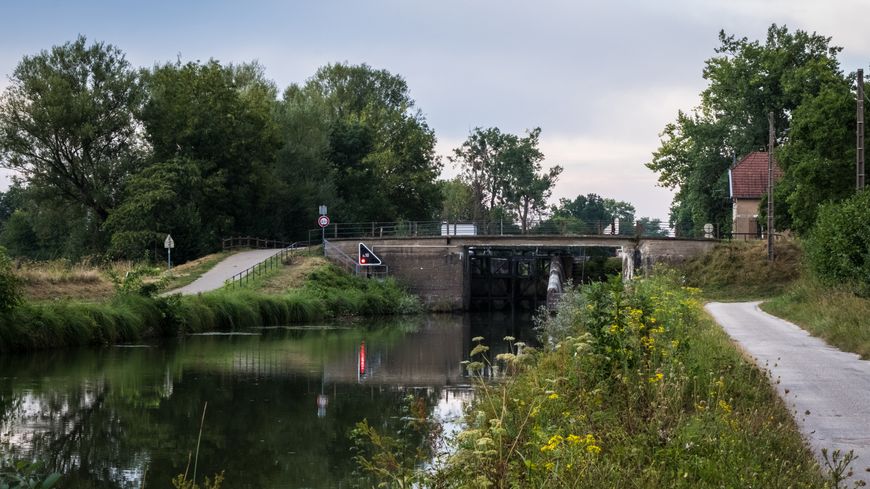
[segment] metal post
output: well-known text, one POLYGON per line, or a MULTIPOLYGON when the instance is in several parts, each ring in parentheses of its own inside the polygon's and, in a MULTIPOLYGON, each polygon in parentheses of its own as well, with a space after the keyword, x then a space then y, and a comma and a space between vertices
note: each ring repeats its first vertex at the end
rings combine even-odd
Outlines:
POLYGON ((864 142, 864 82, 863 69, 857 69, 857 126, 856 133, 857 141, 856 164, 857 176, 856 183, 858 192, 863 190, 865 185, 864 154, 865 149, 864 142))
POLYGON ((171 256, 171 248, 167 248, 168 256, 168 268, 170 271, 172 267, 171 256))
POLYGON ((768 115, 769 127, 768 164, 768 182, 767 189, 768 207, 767 205, 768 261, 774 261, 774 206, 773 183, 773 153, 775 142, 774 114, 771 110, 768 115))

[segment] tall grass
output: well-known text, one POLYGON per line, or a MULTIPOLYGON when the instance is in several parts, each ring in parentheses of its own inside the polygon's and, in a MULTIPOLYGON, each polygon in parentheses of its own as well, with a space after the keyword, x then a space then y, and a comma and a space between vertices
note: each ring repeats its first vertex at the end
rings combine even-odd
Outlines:
POLYGON ((415 471, 409 481, 432 487, 518 487, 541 488, 584 487, 682 488, 713 487, 817 488, 826 486, 818 465, 803 441, 787 409, 770 386, 768 376, 742 357, 726 336, 702 310, 697 291, 679 286, 677 277, 670 275, 638 280, 624 286, 620 281, 586 286, 582 292, 567 295, 556 317, 543 323, 544 351, 531 352, 508 336, 512 351, 490 358, 487 346, 477 343, 470 354, 469 372, 480 377, 477 400, 468 412, 466 429, 456 437, 454 449, 441 469, 428 474, 415 471), (483 382, 483 372, 508 372, 496 382, 483 382))
POLYGON ((798 324, 812 334, 821 338, 839 349, 856 353, 865 359, 870 359, 870 299, 855 295, 850 285, 836 286, 825 285, 806 274, 784 293, 762 304, 761 308, 767 312, 798 324))
POLYGON ((321 269, 303 288, 276 295, 270 295, 247 290, 221 291, 194 296, 147 297, 135 294, 120 294, 108 302, 96 303, 61 301, 22 304, 0 318, 0 352, 118 343, 156 337, 168 337, 206 331, 235 331, 262 326, 311 322, 334 316, 405 314, 419 311, 419 301, 407 294, 392 281, 373 281, 347 276, 332 266, 321 269))

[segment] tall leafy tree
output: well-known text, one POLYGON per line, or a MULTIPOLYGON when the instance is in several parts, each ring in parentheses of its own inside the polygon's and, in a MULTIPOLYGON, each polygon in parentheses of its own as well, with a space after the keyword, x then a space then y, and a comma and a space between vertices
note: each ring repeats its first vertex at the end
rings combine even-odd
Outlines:
POLYGON ((454 148, 450 161, 461 167, 463 179, 471 189, 474 206, 472 216, 474 220, 484 219, 503 203, 504 199, 503 191, 509 178, 503 156, 509 141, 516 140, 515 136, 502 133, 499 128, 482 128, 478 127, 471 131, 466 141, 458 148, 454 148))
POLYGON ((441 207, 441 196, 436 179, 441 169, 441 163, 435 152, 435 135, 411 97, 406 81, 397 75, 365 65, 332 64, 322 67, 301 89, 303 93, 323 104, 330 123, 330 150, 328 158, 333 166, 337 193, 340 200, 337 215, 344 220, 359 220, 429 219, 436 216, 441 207))
POLYGON ((119 48, 103 43, 88 43, 85 37, 81 36, 76 40, 24 58, 17 66, 11 78, 11 83, 0 98, 0 151, 3 166, 19 172, 29 184, 44 188, 68 202, 83 206, 89 210, 97 223, 103 222, 117 204, 125 179, 139 166, 144 150, 135 116, 143 101, 143 93, 135 72, 119 48))
POLYGON ((752 151, 767 149, 767 114, 772 111, 775 115, 777 144, 782 143, 789 132, 791 116, 806 98, 817 95, 832 81, 840 76, 837 55, 841 49, 830 45, 830 38, 799 30, 791 32, 785 27, 773 24, 769 29, 764 43, 719 32, 720 43, 715 56, 707 60, 703 73, 709 85, 701 94, 701 105, 691 114, 679 113, 676 122, 667 125, 662 134, 662 144, 646 166, 659 173, 659 184, 678 189, 671 211, 671 220, 682 227, 687 225, 698 230, 707 222, 717 222, 725 229, 730 229, 730 214, 728 207, 727 169, 735 157, 741 157, 752 151))
POLYGON ((500 159, 503 173, 498 177, 503 180, 501 192, 506 207, 519 222, 521 228, 524 233, 530 229, 533 220, 540 218, 547 208, 547 202, 562 170, 562 166, 556 165, 543 172, 542 163, 544 156, 538 147, 541 128, 536 128, 528 132, 525 138, 508 137, 500 159))
POLYGON ((276 102, 276 90, 273 83, 265 79, 262 67, 256 64, 227 65, 211 60, 204 63, 173 63, 156 66, 142 75, 149 94, 141 115, 156 163, 181 158, 199 165, 202 201, 198 202, 203 221, 210 225, 210 233, 217 236, 248 232, 263 209, 259 205, 262 196, 256 183, 274 157, 279 141, 273 114, 276 102))

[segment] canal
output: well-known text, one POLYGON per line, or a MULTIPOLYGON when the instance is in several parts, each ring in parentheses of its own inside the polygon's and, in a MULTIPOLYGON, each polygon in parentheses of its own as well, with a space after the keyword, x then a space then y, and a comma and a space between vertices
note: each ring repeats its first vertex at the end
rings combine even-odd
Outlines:
POLYGON ((410 404, 450 430, 460 424, 463 407, 474 397, 461 362, 466 359, 474 336, 483 336, 495 353, 507 350, 504 335, 535 343, 529 316, 483 315, 439 315, 303 327, 275 327, 231 335, 219 334, 190 336, 164 344, 123 345, 94 349, 0 356, 0 452, 6 457, 44 460, 50 470, 64 473, 63 487, 112 488, 171 487, 170 479, 185 471, 202 429, 197 465, 198 477, 224 471, 226 488, 310 488, 365 487, 353 458, 351 431, 363 419, 387 435, 402 437, 410 404))

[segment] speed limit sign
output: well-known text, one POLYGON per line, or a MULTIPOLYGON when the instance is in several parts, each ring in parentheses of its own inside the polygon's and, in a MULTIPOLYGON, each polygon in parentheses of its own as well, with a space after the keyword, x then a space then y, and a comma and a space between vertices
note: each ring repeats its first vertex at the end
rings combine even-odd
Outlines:
POLYGON ((320 215, 317 221, 319 226, 323 228, 326 228, 330 223, 329 217, 325 215, 320 215))

